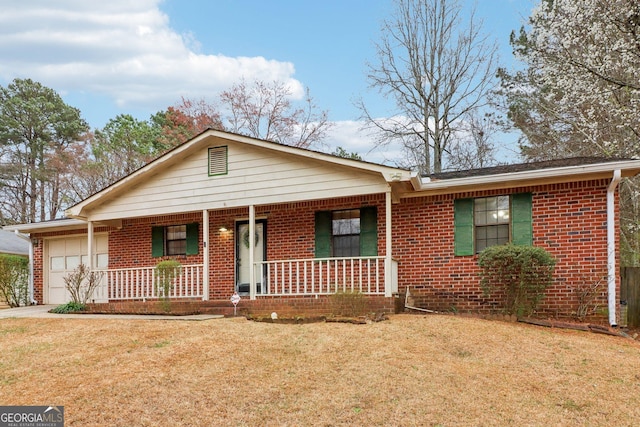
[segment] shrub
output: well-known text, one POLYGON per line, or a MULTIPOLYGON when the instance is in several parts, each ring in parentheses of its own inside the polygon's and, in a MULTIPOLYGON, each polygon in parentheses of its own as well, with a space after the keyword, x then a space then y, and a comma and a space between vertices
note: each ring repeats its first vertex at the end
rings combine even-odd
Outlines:
POLYGON ((540 301, 544 298, 544 292, 552 282, 552 277, 555 264, 555 260, 548 252, 541 248, 532 246, 518 246, 509 244, 489 247, 480 253, 478 263, 481 268, 480 276, 482 289, 485 295, 501 298, 504 311, 509 314, 515 314, 519 317, 527 316, 532 314, 540 301))
POLYGON ((165 260, 158 263, 155 267, 155 281, 156 291, 162 302, 162 309, 167 312, 171 311, 170 301, 169 300, 171 291, 174 285, 174 279, 181 275, 182 271, 180 262, 176 260, 165 260))
POLYGON ((64 314, 76 312, 84 311, 86 307, 85 304, 82 304, 72 301, 65 304, 57 306, 50 311, 53 313, 60 314, 64 314))
POLYGON ((584 277, 579 283, 573 287, 574 292, 576 293, 578 302, 576 312, 576 318, 581 321, 584 321, 588 316, 597 314, 600 307, 600 301, 603 301, 603 293, 605 292, 607 284, 607 274, 603 274, 592 278, 584 277))
POLYGON ((21 305, 25 305, 29 304, 28 286, 29 268, 28 259, 17 255, 0 254, 0 297, 11 307, 17 307, 21 305))
POLYGON ((71 298, 71 302, 80 305, 85 305, 91 298, 96 288, 98 287, 103 276, 103 272, 97 272, 93 271, 84 264, 80 264, 71 272, 64 277, 65 286, 69 293, 71 298))
POLYGON ((339 316, 355 317, 365 315, 368 309, 368 303, 365 295, 357 291, 340 291, 330 296, 330 305, 332 314, 339 316))

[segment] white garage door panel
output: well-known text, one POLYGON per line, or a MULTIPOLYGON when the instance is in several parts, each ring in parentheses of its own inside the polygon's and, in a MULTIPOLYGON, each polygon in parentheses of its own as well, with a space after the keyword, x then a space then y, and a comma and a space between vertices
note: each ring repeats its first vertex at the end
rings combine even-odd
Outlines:
MULTIPOLYGON (((70 297, 68 291, 66 290, 64 278, 78 266, 81 262, 87 264, 87 237, 73 237, 75 238, 56 239, 48 240, 48 294, 47 303, 52 304, 63 304, 69 301, 70 297)), ((106 268, 108 264, 108 235, 95 235, 96 248, 94 258, 94 264, 102 268, 106 268)))

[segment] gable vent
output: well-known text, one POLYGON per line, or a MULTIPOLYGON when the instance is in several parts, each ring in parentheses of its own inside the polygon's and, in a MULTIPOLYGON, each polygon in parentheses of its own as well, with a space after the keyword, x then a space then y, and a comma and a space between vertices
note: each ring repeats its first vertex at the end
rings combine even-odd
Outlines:
POLYGON ((208 149, 209 166, 208 171, 209 176, 222 175, 227 174, 228 170, 227 165, 227 146, 221 146, 219 147, 212 147, 208 149))

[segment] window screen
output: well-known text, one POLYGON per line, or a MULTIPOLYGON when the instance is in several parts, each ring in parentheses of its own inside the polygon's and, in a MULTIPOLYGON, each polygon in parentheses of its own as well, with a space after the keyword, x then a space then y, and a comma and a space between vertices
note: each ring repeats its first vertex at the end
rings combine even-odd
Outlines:
POLYGON ((186 254, 186 242, 187 234, 186 225, 180 225, 176 226, 170 226, 166 227, 166 235, 167 255, 182 255, 186 254))
POLYGON ((509 196, 494 196, 496 197, 479 198, 474 200, 475 247, 476 254, 489 246, 504 244, 509 242, 510 221, 509 196))
POLYGON ((332 240, 333 256, 338 257, 352 257, 360 255, 360 209, 336 211, 332 212, 332 240))

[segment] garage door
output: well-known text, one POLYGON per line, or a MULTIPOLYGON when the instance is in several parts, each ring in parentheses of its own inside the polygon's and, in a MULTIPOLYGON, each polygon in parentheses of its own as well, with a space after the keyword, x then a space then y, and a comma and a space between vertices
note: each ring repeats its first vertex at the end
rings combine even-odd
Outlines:
MULTIPOLYGON (((48 268, 45 302, 49 304, 63 304, 69 301, 70 297, 68 291, 66 290, 64 278, 71 272, 81 263, 87 264, 87 237, 73 237, 75 238, 53 239, 47 240, 48 268)), ((95 235, 96 248, 94 256, 94 265, 98 268, 107 268, 108 264, 108 235, 95 235)))

